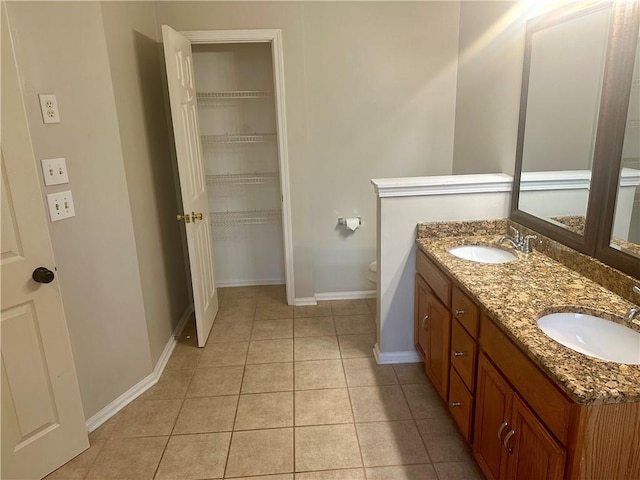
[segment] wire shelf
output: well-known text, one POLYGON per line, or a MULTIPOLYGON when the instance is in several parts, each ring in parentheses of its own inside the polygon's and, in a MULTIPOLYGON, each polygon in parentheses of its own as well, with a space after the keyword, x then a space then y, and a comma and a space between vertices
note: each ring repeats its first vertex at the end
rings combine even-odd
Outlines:
POLYGON ((279 178, 279 172, 269 172, 267 173, 233 174, 211 175, 206 175, 206 182, 208 186, 227 185, 238 185, 261 184, 277 181, 279 178))
POLYGON ((210 217, 212 226, 226 226, 247 225, 251 225, 273 223, 280 221, 281 215, 281 210, 255 210, 251 211, 225 212, 211 212, 210 217))
POLYGON ((273 91, 217 91, 215 92, 197 92, 196 96, 199 101, 212 101, 230 99, 247 99, 266 98, 270 98, 274 95, 273 91))
POLYGON ((202 135, 201 140, 203 144, 226 144, 249 143, 259 143, 273 141, 277 135, 274 134, 224 134, 220 135, 202 135))

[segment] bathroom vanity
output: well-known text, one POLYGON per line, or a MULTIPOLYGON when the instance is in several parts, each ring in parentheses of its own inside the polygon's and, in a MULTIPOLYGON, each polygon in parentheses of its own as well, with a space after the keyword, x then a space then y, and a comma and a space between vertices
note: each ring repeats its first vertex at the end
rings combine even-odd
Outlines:
MULTIPOLYGON (((508 262, 494 264, 475 262, 453 256, 448 250, 458 245, 497 245, 497 240, 507 232, 507 220, 483 222, 455 222, 420 225, 417 242, 416 265, 415 329, 416 348, 424 360, 427 374, 444 401, 485 475, 490 479, 640 479, 640 365, 619 364, 585 356, 559 344, 545 334, 537 325, 539 316, 556 311, 576 311, 604 316, 639 331, 640 327, 620 318, 632 306, 629 301, 535 249, 529 256, 507 247, 518 258, 508 262)), ((633 278, 624 276, 622 282, 633 282, 633 278)), ((583 262, 596 261, 582 255, 583 262)))

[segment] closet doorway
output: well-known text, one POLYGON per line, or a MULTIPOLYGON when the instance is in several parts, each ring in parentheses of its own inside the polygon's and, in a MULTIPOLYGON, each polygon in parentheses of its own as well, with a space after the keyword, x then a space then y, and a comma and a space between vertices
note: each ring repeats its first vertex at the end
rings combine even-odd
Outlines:
POLYGON ((287 303, 294 304, 292 242, 284 93, 284 75, 281 30, 209 31, 189 31, 177 32, 163 25, 168 81, 182 195, 187 234, 199 345, 204 345, 213 323, 215 312, 205 311, 204 304, 217 304, 216 287, 276 284, 286 284, 287 303), (201 205, 194 220, 185 218, 191 210, 189 190, 193 184, 194 173, 207 204, 201 205), (201 223, 206 223, 208 243, 211 269, 198 249, 203 241, 189 241, 201 223), (193 144, 183 150, 183 162, 179 146, 180 141, 193 144), (207 278, 216 273, 210 289, 207 278), (211 275, 197 275, 209 268, 211 275), (186 91, 180 96, 180 86, 186 91))

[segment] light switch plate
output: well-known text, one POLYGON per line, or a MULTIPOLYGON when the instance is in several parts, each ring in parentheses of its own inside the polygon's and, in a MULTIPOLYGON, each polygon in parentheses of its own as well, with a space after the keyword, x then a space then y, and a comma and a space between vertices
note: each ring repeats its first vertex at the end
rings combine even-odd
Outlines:
POLYGON ((38 94, 44 124, 49 124, 60 123, 60 115, 59 113, 56 95, 52 94, 38 94))
POLYGON ((65 158, 56 158, 52 159, 45 159, 41 160, 44 182, 46 186, 56 185, 69 183, 69 180, 67 171, 65 158))
POLYGON ((72 191, 65 191, 46 195, 47 199, 51 221, 53 222, 75 216, 75 212, 72 195, 72 191))

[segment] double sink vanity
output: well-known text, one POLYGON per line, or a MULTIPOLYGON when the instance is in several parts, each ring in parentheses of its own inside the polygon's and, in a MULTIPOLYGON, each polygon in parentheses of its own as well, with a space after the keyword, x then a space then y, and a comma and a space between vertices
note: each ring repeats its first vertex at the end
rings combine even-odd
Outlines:
MULTIPOLYGON (((640 479, 640 324, 623 318, 632 305, 628 300, 536 249, 544 242, 548 249, 554 242, 544 237, 532 241, 529 255, 498 242, 514 227, 524 228, 507 220, 434 223, 419 225, 416 257, 415 338, 416 348, 424 360, 427 374, 444 401, 487 478, 534 479, 590 478, 595 479, 640 479), (592 338, 585 355, 556 341, 543 331, 544 322, 567 324, 585 319, 580 314, 598 317, 623 333, 614 351, 598 350, 598 339, 606 342, 606 330, 584 331, 583 339, 592 338), (625 363, 598 358, 623 354, 625 363)), ((632 288, 633 278, 622 275, 621 288, 632 288)), ((583 262, 594 262, 594 269, 606 267, 584 255, 583 262)))

